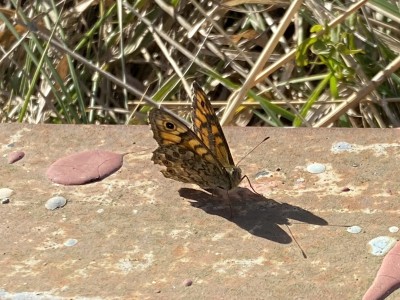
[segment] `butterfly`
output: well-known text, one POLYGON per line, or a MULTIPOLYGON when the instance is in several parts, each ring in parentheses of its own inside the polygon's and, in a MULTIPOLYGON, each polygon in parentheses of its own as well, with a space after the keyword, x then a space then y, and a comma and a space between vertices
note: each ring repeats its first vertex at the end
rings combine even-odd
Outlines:
POLYGON ((193 183, 206 190, 213 190, 217 189, 230 190, 238 186, 242 179, 241 174, 241 169, 235 165, 227 142, 218 119, 207 96, 197 83, 194 82, 192 86, 193 97, 192 100, 192 129, 187 125, 163 109, 157 108, 152 109, 149 114, 149 121, 155 139, 159 146, 153 153, 152 160, 155 163, 166 167, 162 172, 165 177, 186 183, 193 183))

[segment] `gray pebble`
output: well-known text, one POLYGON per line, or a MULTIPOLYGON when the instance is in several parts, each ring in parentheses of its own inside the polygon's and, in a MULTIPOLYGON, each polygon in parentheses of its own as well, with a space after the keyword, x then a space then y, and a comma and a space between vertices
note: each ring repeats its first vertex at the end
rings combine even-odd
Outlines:
POLYGON ((308 172, 313 174, 317 174, 325 172, 326 168, 325 165, 318 163, 314 163, 307 166, 307 170, 308 172))
POLYGON ((46 202, 45 207, 49 210, 54 210, 58 208, 60 208, 66 205, 67 201, 64 197, 60 196, 56 196, 51 198, 46 202))
POLYGON ((356 226, 352 226, 347 228, 347 232, 355 234, 361 233, 362 232, 362 228, 360 226, 354 225, 356 226))
POLYGON ((76 245, 78 241, 75 239, 68 239, 65 243, 64 241, 64 245, 70 247, 76 245))
POLYGON ((351 151, 352 149, 352 145, 346 142, 337 142, 339 143, 335 143, 332 147, 332 151, 336 153, 340 152, 351 151))

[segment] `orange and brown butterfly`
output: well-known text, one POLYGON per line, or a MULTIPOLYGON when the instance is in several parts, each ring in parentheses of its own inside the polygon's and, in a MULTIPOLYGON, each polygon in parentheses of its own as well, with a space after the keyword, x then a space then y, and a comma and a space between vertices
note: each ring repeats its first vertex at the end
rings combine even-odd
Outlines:
POLYGON ((192 130, 184 123, 163 109, 157 108, 152 109, 149 114, 149 120, 155 139, 160 146, 153 153, 152 162, 166 167, 162 172, 165 177, 186 183, 191 183, 196 184, 202 188, 208 190, 218 189, 230 190, 238 186, 241 180, 241 169, 235 165, 228 145, 217 116, 214 111, 209 100, 204 92, 197 83, 193 83, 192 88, 193 93, 192 106, 192 130))

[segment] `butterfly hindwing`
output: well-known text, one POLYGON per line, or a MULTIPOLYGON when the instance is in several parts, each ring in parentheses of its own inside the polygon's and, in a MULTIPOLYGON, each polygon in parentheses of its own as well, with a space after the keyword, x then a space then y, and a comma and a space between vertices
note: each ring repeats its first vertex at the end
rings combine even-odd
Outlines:
POLYGON ((204 189, 219 187, 225 189, 230 189, 230 182, 225 170, 215 164, 210 163, 206 161, 200 156, 189 150, 176 145, 167 145, 165 146, 161 146, 154 151, 152 159, 155 163, 166 166, 166 169, 161 171, 165 177, 186 183, 194 183, 204 189))

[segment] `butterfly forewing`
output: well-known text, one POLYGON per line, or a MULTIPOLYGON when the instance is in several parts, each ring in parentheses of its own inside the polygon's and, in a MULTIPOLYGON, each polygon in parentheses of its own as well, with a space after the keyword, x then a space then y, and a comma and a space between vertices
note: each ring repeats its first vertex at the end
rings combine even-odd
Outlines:
POLYGON ((152 160, 156 163, 167 167, 162 172, 166 177, 183 182, 196 184, 203 188, 214 188, 219 187, 225 189, 230 189, 232 184, 229 174, 202 140, 182 122, 170 114, 160 109, 153 109, 149 115, 149 121, 156 141, 158 142, 159 146, 153 153, 152 160))
POLYGON ((224 167, 234 167, 235 165, 227 142, 215 112, 207 96, 198 84, 194 82, 192 86, 193 92, 193 99, 192 103, 193 109, 192 114, 193 130, 195 133, 204 143, 210 150, 224 167))
POLYGON ((149 119, 154 136, 154 137, 160 146, 174 144, 191 151, 202 157, 202 159, 214 164, 219 164, 216 159, 206 146, 185 124, 165 111, 158 109, 152 109, 149 115, 149 119))

